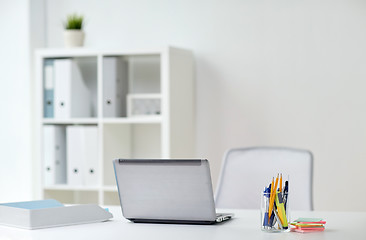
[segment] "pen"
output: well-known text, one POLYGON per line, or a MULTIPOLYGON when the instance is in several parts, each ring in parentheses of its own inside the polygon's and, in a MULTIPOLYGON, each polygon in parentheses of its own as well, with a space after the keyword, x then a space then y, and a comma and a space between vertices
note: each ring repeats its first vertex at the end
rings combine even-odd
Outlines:
MULTIPOLYGON (((276 220, 273 214, 272 213, 271 217, 267 217, 269 218, 268 227, 271 228, 275 225, 276 221, 276 220)), ((270 184, 268 190, 270 190, 270 194, 272 193, 273 194, 274 183, 274 179, 272 179, 272 184, 270 184)), ((270 201, 270 199, 272 198, 269 198, 269 203, 270 201)), ((274 195, 269 195, 271 196, 269 197, 273 196, 274 195)), ((269 209, 269 206, 268 207, 269 209)))
POLYGON ((285 211, 287 206, 288 188, 289 186, 288 181, 285 181, 285 185, 283 193, 283 197, 284 205, 285 211))
POLYGON ((265 199, 265 203, 264 207, 265 209, 265 214, 263 220, 263 226, 266 228, 270 227, 269 226, 268 210, 269 204, 270 190, 269 188, 265 188, 264 195, 265 199))

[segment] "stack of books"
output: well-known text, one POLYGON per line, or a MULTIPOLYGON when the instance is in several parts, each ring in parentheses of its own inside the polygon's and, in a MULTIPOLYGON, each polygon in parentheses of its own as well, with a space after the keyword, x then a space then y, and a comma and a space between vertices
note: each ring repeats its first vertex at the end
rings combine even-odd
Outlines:
POLYGON ((327 222, 320 218, 300 218, 291 223, 292 229, 291 227, 291 231, 304 233, 311 232, 317 232, 324 231, 325 227, 324 226, 326 223, 327 222))

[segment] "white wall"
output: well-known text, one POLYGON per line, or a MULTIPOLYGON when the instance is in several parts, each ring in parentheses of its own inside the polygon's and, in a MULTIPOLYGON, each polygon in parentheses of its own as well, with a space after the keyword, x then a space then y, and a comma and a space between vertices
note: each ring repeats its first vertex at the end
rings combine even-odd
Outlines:
POLYGON ((133 1, 103 0, 47 0, 47 38, 49 47, 63 47, 61 22, 68 13, 79 12, 86 16, 86 47, 115 48, 170 45, 193 49, 196 60, 197 102, 197 155, 211 160, 213 177, 216 182, 223 154, 228 148, 262 145, 287 146, 312 150, 315 157, 315 209, 320 210, 366 210, 365 202, 357 200, 366 198, 365 184, 366 151, 366 2, 353 0, 229 0, 223 1, 201 0, 183 0, 179 1, 163 0, 137 0, 133 1))
POLYGON ((32 172, 33 198, 36 198, 37 196, 41 196, 41 189, 38 187, 41 186, 41 177, 40 170, 42 167, 39 160, 41 156, 39 154, 39 150, 40 146, 36 143, 42 142, 40 141, 41 135, 37 130, 37 126, 39 123, 39 119, 35 114, 38 109, 37 104, 37 100, 39 96, 36 96, 37 90, 35 75, 35 49, 44 48, 46 43, 46 32, 45 34, 46 26, 45 19, 46 14, 45 9, 46 4, 46 0, 29 0, 30 3, 29 8, 29 27, 28 27, 30 42, 29 51, 31 55, 30 62, 30 77, 31 89, 30 87, 31 95, 31 109, 32 115, 31 119, 32 129, 31 127, 32 143, 31 147, 32 149, 32 159, 34 159, 31 170, 32 172))
POLYGON ((29 67, 30 69, 29 34, 29 1, 25 0, 18 0, 6 1, 2 0, 0 3, 0 51, 1 55, 0 62, 0 107, 1 111, 0 120, 0 202, 29 200, 32 198, 31 155, 31 123, 30 110, 31 104, 29 67))

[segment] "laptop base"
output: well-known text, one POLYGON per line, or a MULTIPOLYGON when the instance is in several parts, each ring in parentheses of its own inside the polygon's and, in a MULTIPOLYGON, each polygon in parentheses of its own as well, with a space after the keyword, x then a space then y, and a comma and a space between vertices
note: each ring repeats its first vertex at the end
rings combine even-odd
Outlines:
POLYGON ((145 223, 164 224, 180 224, 199 225, 210 225, 220 223, 228 220, 232 218, 233 216, 233 214, 222 214, 218 213, 215 221, 211 221, 191 220, 178 220, 158 219, 133 219, 131 218, 127 219, 135 223, 145 223))

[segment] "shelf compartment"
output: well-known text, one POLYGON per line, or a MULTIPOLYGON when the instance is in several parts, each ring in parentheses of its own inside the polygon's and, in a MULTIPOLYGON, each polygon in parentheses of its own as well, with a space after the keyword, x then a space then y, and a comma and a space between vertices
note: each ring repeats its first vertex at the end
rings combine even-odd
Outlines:
POLYGON ((120 205, 120 201, 119 197, 118 192, 104 192, 104 205, 120 205))
POLYGON ((44 58, 43 63, 43 116, 50 119, 57 118, 68 118, 91 117, 96 117, 98 112, 97 105, 97 57, 76 57, 74 58, 44 58))
POLYGON ((112 161, 118 158, 161 158, 161 128, 160 124, 104 124, 103 149, 104 147, 103 162, 104 165, 103 170, 103 185, 116 185, 112 161))
POLYGON ((129 84, 128 82, 129 89, 129 93, 137 94, 148 93, 161 93, 161 59, 160 55, 147 55, 143 56, 130 56, 126 57, 128 64, 128 76, 129 84))
POLYGON ((139 55, 103 56, 103 94, 102 99, 103 117, 125 117, 129 115, 127 111, 128 105, 127 100, 129 95, 142 94, 161 94, 161 77, 160 68, 161 70, 160 54, 154 55, 139 55))
POLYGON ((44 189, 44 199, 55 199, 65 204, 98 204, 98 198, 99 194, 98 191, 81 191, 81 189, 68 190, 54 189, 53 190, 49 189, 44 189))

